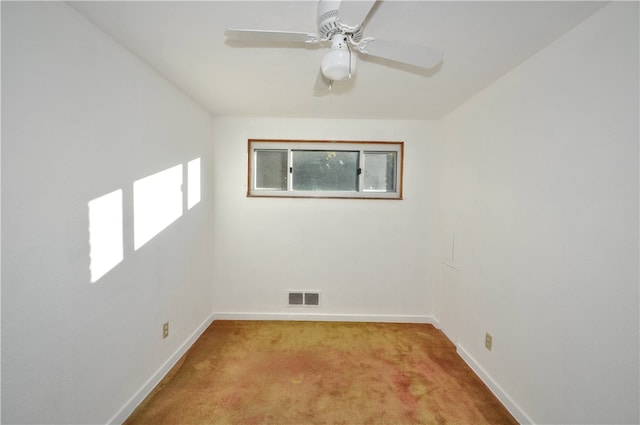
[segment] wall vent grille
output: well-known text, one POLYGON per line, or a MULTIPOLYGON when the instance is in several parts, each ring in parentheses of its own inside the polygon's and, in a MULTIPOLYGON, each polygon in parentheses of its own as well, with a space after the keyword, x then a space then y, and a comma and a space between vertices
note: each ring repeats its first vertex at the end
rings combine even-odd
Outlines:
POLYGON ((319 293, 305 293, 304 296, 304 304, 307 305, 314 306, 318 306, 319 304, 319 293))
POLYGON ((290 292, 289 295, 289 305, 303 305, 304 299, 304 294, 301 292, 290 292))
POLYGON ((290 291, 288 294, 288 306, 297 306, 320 307, 320 295, 319 291, 290 291))

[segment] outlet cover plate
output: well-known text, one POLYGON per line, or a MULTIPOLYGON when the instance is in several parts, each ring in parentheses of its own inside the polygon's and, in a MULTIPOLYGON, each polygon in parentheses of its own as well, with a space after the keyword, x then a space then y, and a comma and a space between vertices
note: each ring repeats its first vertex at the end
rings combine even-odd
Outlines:
POLYGON ((486 333, 485 336, 485 348, 490 351, 491 351, 492 347, 492 336, 488 333, 486 333))

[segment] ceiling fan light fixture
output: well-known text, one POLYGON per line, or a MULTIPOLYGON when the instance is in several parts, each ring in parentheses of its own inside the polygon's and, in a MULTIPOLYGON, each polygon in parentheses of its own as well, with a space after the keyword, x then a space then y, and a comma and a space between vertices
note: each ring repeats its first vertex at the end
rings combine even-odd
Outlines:
POLYGON ((324 76, 330 80, 337 81, 348 79, 356 72, 356 55, 354 55, 347 49, 333 49, 325 54, 321 62, 321 69, 324 76))

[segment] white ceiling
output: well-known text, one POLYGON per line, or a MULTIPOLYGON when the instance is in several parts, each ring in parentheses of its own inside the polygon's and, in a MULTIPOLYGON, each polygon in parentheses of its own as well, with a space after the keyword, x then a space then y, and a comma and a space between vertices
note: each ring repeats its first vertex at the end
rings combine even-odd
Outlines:
POLYGON ((215 116, 299 117, 393 119, 439 119, 518 65, 603 6, 602 2, 518 1, 379 1, 365 23, 364 35, 428 45, 444 51, 444 62, 438 67, 427 72, 373 58, 359 60, 357 76, 349 81, 338 82, 330 92, 322 94, 312 91, 325 48, 260 46, 241 47, 227 43, 223 34, 226 28, 271 29, 289 31, 316 32, 316 1, 300 1, 213 1, 69 2, 70 5, 185 92, 215 116))

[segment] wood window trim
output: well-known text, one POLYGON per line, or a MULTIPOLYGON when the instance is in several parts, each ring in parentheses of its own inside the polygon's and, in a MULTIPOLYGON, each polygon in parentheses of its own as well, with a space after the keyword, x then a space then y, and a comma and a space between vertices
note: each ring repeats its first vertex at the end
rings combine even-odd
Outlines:
POLYGON ((370 200, 403 200, 404 178, 404 141, 380 141, 358 140, 319 140, 297 139, 248 139, 247 146, 247 191, 246 196, 250 198, 292 198, 315 199, 347 199, 370 200), (261 193, 253 188, 254 144, 266 145, 273 144, 274 150, 277 149, 277 145, 286 145, 291 149, 295 149, 296 146, 321 146, 329 150, 334 147, 338 150, 348 151, 348 146, 373 147, 380 148, 379 152, 385 152, 384 146, 393 147, 392 151, 398 152, 396 176, 397 188, 395 192, 389 192, 393 196, 385 195, 366 194, 367 192, 359 191, 357 196, 350 196, 346 195, 338 196, 333 196, 324 191, 317 195, 309 194, 304 195, 292 193, 293 191, 278 192, 277 196, 272 193, 261 193))

